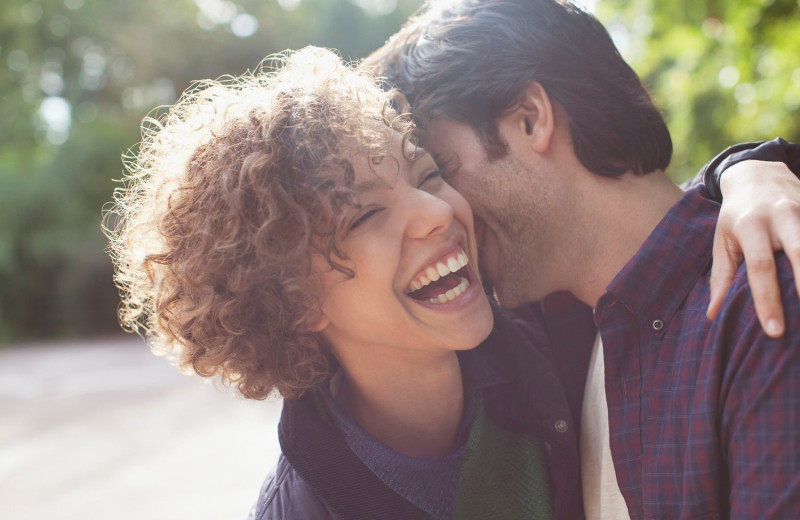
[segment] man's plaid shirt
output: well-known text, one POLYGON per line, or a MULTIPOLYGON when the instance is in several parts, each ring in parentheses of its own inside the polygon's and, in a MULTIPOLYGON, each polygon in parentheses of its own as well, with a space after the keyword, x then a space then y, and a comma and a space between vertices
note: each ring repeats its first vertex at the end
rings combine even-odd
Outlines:
POLYGON ((598 303, 595 316, 604 344, 611 449, 620 486, 632 519, 800 519, 800 305, 790 264, 782 254, 778 259, 779 279, 786 313, 787 331, 782 339, 770 339, 764 334, 757 319, 744 267, 740 268, 719 317, 712 323, 704 316, 708 305, 712 243, 719 205, 707 199, 704 185, 687 192, 656 228, 633 259, 622 269, 598 303))

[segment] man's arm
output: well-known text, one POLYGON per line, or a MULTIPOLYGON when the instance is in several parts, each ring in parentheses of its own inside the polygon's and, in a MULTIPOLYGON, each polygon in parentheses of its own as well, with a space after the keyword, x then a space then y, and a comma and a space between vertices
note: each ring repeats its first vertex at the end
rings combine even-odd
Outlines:
POLYGON ((712 200, 723 201, 724 190, 721 185, 723 174, 726 170, 739 163, 750 160, 776 162, 783 163, 796 175, 800 175, 800 144, 790 143, 781 138, 777 138, 770 141, 741 143, 728 148, 715 157, 705 165, 693 182, 703 182, 712 200))
MULTIPOLYGON (((710 198, 723 201, 715 237, 711 284, 711 297, 707 317, 714 319, 736 272, 743 260, 747 262, 749 278, 760 323, 769 336, 779 337, 784 331, 784 318, 775 272, 774 251, 784 250, 789 257, 800 281, 800 179, 800 146, 780 139, 759 143, 742 143, 729 148, 710 161, 702 171, 702 181, 710 198)), ((694 182, 700 182, 699 175, 694 182)))

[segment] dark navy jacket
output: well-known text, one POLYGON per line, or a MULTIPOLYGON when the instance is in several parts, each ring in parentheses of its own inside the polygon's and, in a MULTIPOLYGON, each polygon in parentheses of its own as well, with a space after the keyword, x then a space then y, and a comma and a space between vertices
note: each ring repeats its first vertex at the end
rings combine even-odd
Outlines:
MULTIPOLYGON (((498 424, 514 430, 535 435, 545 443, 555 519, 583 519, 582 496, 579 471, 579 417, 586 371, 595 332, 591 310, 570 296, 561 294, 548 298, 544 304, 525 306, 513 312, 496 310, 494 330, 479 347, 510 384, 489 387, 484 395, 487 414, 498 424)), ((398 520, 424 519, 426 514, 387 487, 353 454, 312 392, 297 400, 286 400, 278 429, 282 452, 275 475, 267 480, 250 518, 256 520, 287 520, 326 519, 357 520, 371 519, 398 520)))

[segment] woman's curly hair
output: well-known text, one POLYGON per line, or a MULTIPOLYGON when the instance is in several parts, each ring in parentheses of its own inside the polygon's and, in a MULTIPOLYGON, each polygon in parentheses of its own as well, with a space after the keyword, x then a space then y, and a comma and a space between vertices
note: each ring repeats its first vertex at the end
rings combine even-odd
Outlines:
POLYGON ((267 58, 255 73, 195 83, 173 107, 144 119, 141 143, 124 157, 127 174, 105 214, 104 226, 122 300, 119 315, 123 328, 146 334, 154 352, 172 355, 183 369, 191 368, 201 376, 218 375, 248 398, 263 399, 276 389, 283 397, 295 398, 326 379, 330 361, 319 336, 305 326, 319 310, 319 290, 312 274, 312 254, 321 253, 331 268, 354 275, 339 259, 347 258, 336 246, 344 208, 359 205, 352 190, 353 168, 347 160, 355 149, 378 155, 385 153, 390 138, 387 126, 409 137, 412 127, 409 119, 396 111, 398 93, 385 91, 374 77, 344 63, 330 50, 311 47, 267 58))

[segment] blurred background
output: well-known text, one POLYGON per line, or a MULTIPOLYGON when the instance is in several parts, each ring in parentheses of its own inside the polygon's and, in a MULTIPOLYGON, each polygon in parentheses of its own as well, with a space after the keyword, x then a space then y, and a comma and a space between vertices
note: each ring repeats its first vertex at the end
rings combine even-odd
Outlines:
MULTIPOLYGON (((0 5, 0 518, 43 518, 57 511, 60 518, 215 518, 244 516, 277 450, 274 432, 280 402, 246 403, 194 378, 181 378, 165 361, 151 356, 139 338, 121 337, 115 317, 117 296, 100 226, 100 213, 124 170, 119 156, 139 140, 138 122, 155 106, 172 103, 192 80, 245 72, 270 53, 311 44, 337 48, 346 59, 359 59, 380 45, 418 7, 422 0, 4 0, 0 5)), ((665 113, 676 145, 671 174, 676 181, 690 177, 713 155, 734 142, 782 137, 800 141, 800 0, 674 0, 589 0, 582 2, 606 24, 621 51, 640 74, 665 113)))

